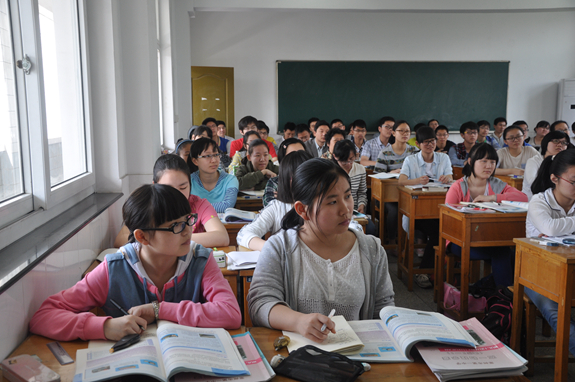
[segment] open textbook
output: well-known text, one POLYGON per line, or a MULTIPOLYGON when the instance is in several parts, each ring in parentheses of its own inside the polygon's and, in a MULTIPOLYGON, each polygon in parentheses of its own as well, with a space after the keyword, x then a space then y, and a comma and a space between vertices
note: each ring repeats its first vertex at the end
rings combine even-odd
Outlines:
POLYGON ((91 341, 89 348, 78 350, 76 356, 76 370, 73 382, 88 381, 102 381, 127 375, 142 374, 167 382, 174 375, 184 372, 191 372, 214 376, 227 377, 250 375, 249 370, 230 335, 226 330, 217 328, 197 328, 180 325, 166 321, 159 321, 157 328, 150 324, 141 337, 140 342, 125 349, 110 354, 109 350, 113 342, 105 341, 91 341))
POLYGON ((492 202, 460 202, 460 204, 467 205, 470 207, 491 209, 498 212, 509 213, 514 213, 527 212, 527 208, 528 204, 526 203, 521 205, 517 204, 504 203, 492 202), (527 204, 527 206, 524 205, 527 204))
POLYGON ((227 208, 223 214, 218 214, 218 215, 223 223, 230 222, 251 222, 255 219, 257 215, 253 212, 240 210, 235 208, 227 208))
POLYGON ((382 309, 379 315, 381 319, 377 320, 346 321, 343 316, 336 316, 332 318, 335 324, 336 334, 329 333, 327 341, 319 344, 311 341, 296 333, 284 331, 291 339, 288 348, 290 352, 302 346, 310 344, 327 351, 332 351, 347 355, 351 359, 367 362, 412 362, 409 353, 414 344, 421 341, 428 341, 460 346, 475 347, 477 344, 473 337, 458 323, 436 312, 427 312, 389 306, 382 309))

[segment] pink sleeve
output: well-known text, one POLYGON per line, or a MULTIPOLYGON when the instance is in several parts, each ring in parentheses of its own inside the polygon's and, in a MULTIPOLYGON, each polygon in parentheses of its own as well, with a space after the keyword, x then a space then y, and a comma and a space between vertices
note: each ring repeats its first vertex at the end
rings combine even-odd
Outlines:
POLYGON ((198 217, 198 221, 194 227, 193 233, 201 233, 206 232, 205 225, 210 219, 214 218, 218 218, 217 213, 211 203, 205 199, 198 197, 194 195, 190 195, 190 198, 194 197, 194 203, 192 207, 192 212, 197 213, 198 217))
POLYGON ((53 295, 46 299, 30 321, 30 332, 61 341, 75 340, 79 338, 83 340, 106 339, 104 332, 104 323, 109 317, 94 316, 89 310, 95 307, 100 307, 105 304, 108 293, 108 274, 107 261, 104 261, 74 286, 59 293, 53 295))
POLYGON ((497 202, 500 202, 504 200, 510 201, 527 202, 528 202, 528 198, 527 195, 513 187, 508 185, 506 185, 506 186, 501 193, 497 195, 497 202))
POLYGON ((179 303, 165 302, 161 302, 159 315, 160 319, 164 319, 184 325, 195 327, 213 327, 229 329, 235 329, 241 326, 241 312, 236 298, 233 293, 229 284, 222 274, 216 263, 214 258, 210 255, 204 270, 202 280, 202 289, 206 303, 195 303, 191 301, 182 301, 179 303))
POLYGON ((462 189, 460 184, 462 180, 458 180, 450 187, 446 195, 446 198, 445 203, 450 204, 457 204, 464 200, 463 199, 462 189))

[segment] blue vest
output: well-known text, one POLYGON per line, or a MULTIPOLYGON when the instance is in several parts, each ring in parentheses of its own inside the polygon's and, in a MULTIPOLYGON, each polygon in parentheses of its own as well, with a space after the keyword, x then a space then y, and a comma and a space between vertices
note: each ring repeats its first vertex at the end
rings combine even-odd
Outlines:
MULTIPOLYGON (((109 288, 106 303, 102 308, 106 314, 114 318, 124 316, 109 300, 113 299, 127 311, 134 306, 150 303, 157 300, 156 296, 147 289, 147 281, 144 277, 142 282, 130 264, 135 264, 140 261, 131 243, 121 247, 127 253, 126 257, 122 252, 107 255, 109 278, 109 288)), ((177 303, 183 300, 187 300, 195 302, 202 302, 203 296, 201 288, 201 283, 205 267, 211 251, 196 243, 193 253, 177 259, 185 262, 187 256, 193 257, 184 273, 178 277, 173 279, 174 285, 163 291, 164 301, 177 303)))

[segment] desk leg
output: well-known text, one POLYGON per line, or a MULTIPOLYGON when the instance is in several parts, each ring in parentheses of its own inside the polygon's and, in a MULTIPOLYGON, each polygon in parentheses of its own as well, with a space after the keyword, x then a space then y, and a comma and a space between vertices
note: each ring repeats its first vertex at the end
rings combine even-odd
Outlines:
POLYGON ((564 295, 560 293, 558 304, 558 316, 556 342, 555 367, 555 381, 567 381, 567 370, 569 353, 568 346, 569 342, 571 303, 573 294, 573 277, 575 276, 572 271, 567 271, 562 274, 563 282, 561 290, 566 292, 564 295))
POLYGON ((398 220, 397 233, 398 231, 397 253, 398 257, 397 262, 397 274, 399 279, 402 280, 402 272, 401 265, 403 265, 406 251, 405 246, 405 236, 406 234, 402 227, 402 219, 403 213, 398 209, 398 220))
POLYGON ((247 327, 253 327, 252 322, 249 313, 247 298, 248 293, 251 285, 252 280, 252 276, 243 276, 242 279, 243 294, 244 308, 244 326, 247 327))
MULTIPOLYGON (((440 234, 439 245, 439 255, 438 260, 435 266, 437 270, 437 278, 435 281, 437 288, 437 311, 441 313, 443 312, 444 290, 444 269, 446 250, 446 241, 442 234, 440 234)), ((442 232, 442 229, 440 228, 440 233, 442 232)), ((441 220, 440 222, 440 226, 441 228, 441 220)))
POLYGON ((466 241, 463 246, 461 252, 461 268, 460 307, 460 315, 459 319, 460 321, 468 319, 468 296, 469 284, 470 262, 470 250, 469 241, 466 241))
MULTIPOLYGON (((518 282, 518 278, 517 274, 518 270, 518 263, 516 263, 516 273, 514 285, 513 308, 512 316, 511 339, 510 345, 513 350, 515 350, 519 355, 521 347, 521 336, 522 320, 523 306, 524 290, 524 286, 518 282)), ((529 365, 530 369, 533 365, 529 365)))
POLYGON ((407 260, 408 278, 407 286, 409 291, 413 291, 414 267, 413 268, 414 260, 414 253, 415 231, 415 219, 411 217, 409 219, 409 234, 407 240, 405 259, 407 260))

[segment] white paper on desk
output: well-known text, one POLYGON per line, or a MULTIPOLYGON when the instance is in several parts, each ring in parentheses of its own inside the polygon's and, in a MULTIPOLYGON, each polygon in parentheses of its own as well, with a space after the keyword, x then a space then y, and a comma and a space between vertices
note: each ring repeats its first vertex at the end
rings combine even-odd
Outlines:
POLYGON ((380 172, 382 173, 370 174, 369 177, 370 177, 378 179, 395 179, 399 178, 400 173, 390 173, 380 172))
POLYGON ((264 190, 254 191, 247 190, 243 190, 239 192, 246 195, 247 195, 259 197, 263 197, 264 193, 264 190))
POLYGON ((250 264, 256 264, 258 260, 260 255, 260 251, 233 251, 228 253, 227 254, 228 258, 232 261, 232 264, 240 266, 250 264))
POLYGON ((565 239, 575 240, 575 235, 565 235, 563 236, 545 236, 541 239, 543 239, 555 242, 561 244, 565 246, 573 246, 573 244, 567 244, 562 241, 565 239))

